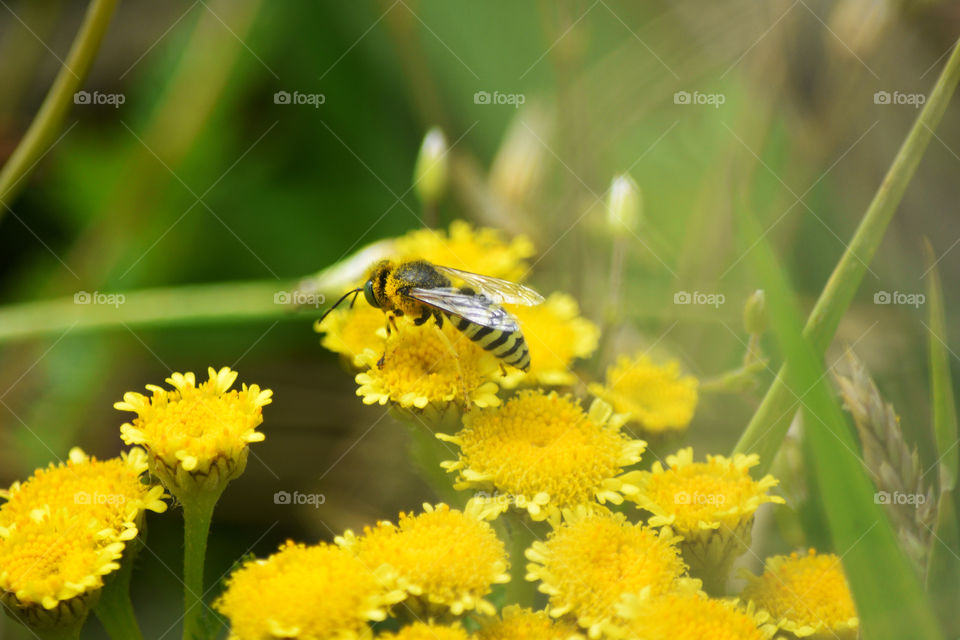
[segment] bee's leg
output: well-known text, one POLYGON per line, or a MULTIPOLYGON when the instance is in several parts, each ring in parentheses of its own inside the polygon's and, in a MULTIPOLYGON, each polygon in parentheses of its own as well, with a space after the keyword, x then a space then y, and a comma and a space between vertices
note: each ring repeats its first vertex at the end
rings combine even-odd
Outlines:
POLYGON ((396 318, 392 312, 385 315, 387 320, 386 325, 386 330, 388 337, 391 335, 392 331, 398 331, 396 323, 396 318))
POLYGON ((457 375, 460 385, 460 391, 462 400, 465 408, 466 408, 468 395, 464 377, 460 362, 460 357, 454 346, 444 331, 438 331, 452 357, 457 369, 457 375))
POLYGON ((384 362, 385 358, 385 351, 381 356, 377 363, 377 367, 378 369, 383 367, 384 362))
POLYGON ((441 328, 443 327, 443 313, 438 310, 433 310, 433 316, 438 327, 441 328))
POLYGON ((420 326, 429 320, 432 314, 430 309, 428 307, 424 306, 420 316, 413 321, 416 326, 420 326))

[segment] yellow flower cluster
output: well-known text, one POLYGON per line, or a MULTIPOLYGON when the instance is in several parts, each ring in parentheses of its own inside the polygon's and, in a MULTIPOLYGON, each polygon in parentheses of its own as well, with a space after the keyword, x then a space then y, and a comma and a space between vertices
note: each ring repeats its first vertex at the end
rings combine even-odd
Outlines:
POLYGON ((15 483, 0 495, 5 501, 0 508, 0 599, 7 608, 34 628, 56 626, 61 620, 85 616, 90 603, 96 600, 106 575, 117 570, 127 543, 136 537, 142 525, 144 510, 162 512, 166 509, 163 487, 143 483, 142 477, 147 468, 146 453, 137 447, 117 458, 99 461, 74 448, 66 462, 37 470, 28 481, 15 483))

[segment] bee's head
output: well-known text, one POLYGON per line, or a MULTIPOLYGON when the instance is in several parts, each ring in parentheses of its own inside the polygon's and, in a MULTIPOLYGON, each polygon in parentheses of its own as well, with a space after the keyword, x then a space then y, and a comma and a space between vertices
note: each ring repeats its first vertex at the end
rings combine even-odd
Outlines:
POLYGON ((384 289, 388 274, 394 267, 393 263, 387 260, 383 260, 374 265, 363 288, 365 298, 370 305, 376 308, 382 308, 384 299, 384 289))

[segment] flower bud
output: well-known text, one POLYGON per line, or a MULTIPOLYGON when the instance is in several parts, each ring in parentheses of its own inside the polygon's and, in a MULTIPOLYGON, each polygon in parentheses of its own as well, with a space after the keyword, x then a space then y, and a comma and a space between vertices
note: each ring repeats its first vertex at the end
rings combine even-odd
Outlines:
POLYGON ((761 289, 757 289, 750 297, 747 301, 744 308, 743 322, 745 330, 752 335, 761 334, 765 332, 768 325, 768 321, 765 292, 761 289))
POLYGON ((422 202, 426 204, 434 204, 440 199, 447 185, 448 171, 447 153, 448 149, 445 137, 439 127, 433 127, 427 133, 421 145, 414 172, 414 188, 422 202))
POLYGON ((639 223, 642 212, 642 195, 637 185, 628 174, 620 174, 613 179, 608 195, 607 204, 608 223, 613 234, 617 236, 625 236, 634 232, 639 223))

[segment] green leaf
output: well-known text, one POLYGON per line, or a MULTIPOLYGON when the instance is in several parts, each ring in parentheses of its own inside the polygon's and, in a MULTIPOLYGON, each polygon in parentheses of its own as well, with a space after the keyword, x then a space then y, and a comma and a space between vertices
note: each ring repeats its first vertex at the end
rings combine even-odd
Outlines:
POLYGON ((956 615, 960 608, 960 538, 954 492, 960 458, 957 448, 957 418, 949 365, 949 348, 947 344, 946 324, 941 284, 935 264, 932 247, 927 241, 926 249, 928 264, 929 339, 928 343, 933 421, 938 458, 940 493, 937 509, 937 520, 930 543, 927 568, 926 587, 948 637, 960 637, 960 619, 956 615))
POLYGON ((908 560, 898 545, 897 537, 880 505, 875 503, 875 489, 862 464, 853 432, 829 386, 818 352, 802 332, 800 317, 787 279, 756 221, 745 207, 737 207, 745 247, 756 245, 751 253, 756 273, 760 274, 768 296, 771 324, 787 359, 788 378, 782 382, 803 411, 805 429, 804 444, 810 472, 818 485, 835 552, 842 558, 861 622, 862 636, 874 640, 933 639, 942 638, 931 606, 908 560))

